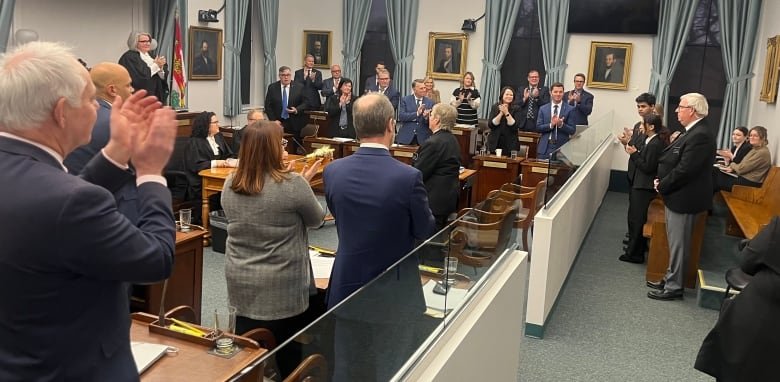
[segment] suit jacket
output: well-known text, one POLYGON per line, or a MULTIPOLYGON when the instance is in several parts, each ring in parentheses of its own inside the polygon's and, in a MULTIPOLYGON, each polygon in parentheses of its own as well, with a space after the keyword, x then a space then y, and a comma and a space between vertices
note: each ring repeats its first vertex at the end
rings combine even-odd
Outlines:
POLYGON ((612 68, 610 71, 609 75, 606 75, 607 66, 602 67, 602 69, 599 74, 597 81, 603 82, 618 83, 623 83, 623 64, 619 62, 614 62, 612 68))
POLYGON ((558 115, 564 119, 564 123, 556 129, 551 127, 552 111, 552 103, 544 105, 539 109, 537 124, 537 131, 542 133, 537 148, 537 158, 542 159, 547 159, 552 152, 567 143, 571 136, 576 132, 576 128, 570 116, 574 108, 565 102, 561 102, 561 109, 558 115))
POLYGON ((520 106, 521 110, 521 118, 525 120, 528 115, 530 108, 532 117, 528 119, 536 121, 540 107, 550 102, 550 94, 549 89, 545 86, 540 85, 538 88, 539 92, 537 97, 532 97, 531 95, 525 100, 523 100, 523 95, 528 86, 517 89, 516 95, 514 103, 520 106))
POLYGON ((323 86, 323 79, 322 72, 316 69, 311 69, 314 74, 315 72, 315 79, 313 80, 309 77, 304 75, 306 74, 303 68, 295 71, 294 77, 293 81, 302 85, 304 89, 304 93, 308 100, 308 103, 311 109, 319 110, 322 106, 319 91, 323 86))
POLYGON ((201 199, 201 190, 202 178, 198 173, 202 170, 210 168, 212 160, 223 160, 236 157, 232 150, 220 132, 215 135, 215 140, 219 148, 219 154, 215 155, 211 147, 205 138, 191 137, 186 146, 184 158, 188 181, 190 188, 186 200, 201 199))
POLYGON ((460 147, 457 140, 451 132, 446 130, 438 130, 418 148, 413 165, 422 173, 422 177, 428 196, 430 207, 434 215, 445 216, 456 211, 459 191, 460 147))
MULTIPOLYGON (((640 132, 640 127, 643 122, 637 122, 634 126, 632 131, 632 135, 629 140, 627 144, 635 147, 639 151, 643 150, 645 144, 645 140, 646 136, 640 132)), ((629 186, 633 186, 634 176, 636 173, 636 166, 635 162, 629 159, 628 164, 627 176, 629 182, 629 186)))
POLYGON ((193 74, 200 75, 217 75, 216 63, 214 59, 210 57, 199 54, 193 59, 193 74))
MULTIPOLYGON (((417 116, 417 107, 415 95, 409 95, 402 98, 399 105, 398 121, 403 123, 396 137, 396 142, 400 144, 410 144, 415 136, 417 136, 417 141, 421 146, 431 134, 428 118, 421 114, 417 116)), ((425 106, 425 109, 430 109, 434 106, 433 101, 426 97, 422 97, 422 102, 425 106)))
POLYGON ((394 110, 398 110, 400 98, 400 93, 396 88, 390 85, 383 91, 378 88, 374 88, 371 92, 380 92, 386 96, 390 101, 393 106, 394 110))
POLYGON ((138 186, 139 220, 136 227, 117 210, 112 194, 134 175, 118 168, 99 155, 86 165, 79 178, 66 173, 54 157, 33 145, 10 138, 0 137, 0 199, 13 202, 0 203, 0 214, 7 223, 0 232, 0 309, 0 381, 95 381, 108 380, 137 381, 139 377, 131 352, 129 334, 130 330, 128 282, 156 282, 167 278, 172 270, 175 232, 170 193, 164 185, 148 182, 138 186))
POLYGON ((230 145, 231 151, 237 156, 239 155, 240 149, 241 141, 243 137, 243 134, 246 130, 247 125, 245 125, 240 129, 234 130, 233 132, 232 141, 230 145))
POLYGON ((654 190, 654 180, 657 176, 658 164, 658 160, 665 146, 664 142, 661 140, 660 136, 656 135, 649 142, 636 152, 630 155, 629 160, 632 166, 634 172, 631 176, 633 188, 638 189, 654 190))
POLYGON ((509 112, 515 120, 515 124, 511 126, 507 124, 506 118, 502 117, 500 122, 497 126, 493 122, 494 117, 499 114, 498 102, 491 107, 488 117, 488 125, 490 129, 490 133, 488 136, 487 146, 489 151, 494 152, 497 148, 501 148, 507 155, 513 150, 518 150, 519 146, 518 135, 518 130, 520 123, 526 118, 521 114, 519 106, 512 104, 509 108, 509 112))
POLYGON ((742 271, 753 277, 749 284, 733 299, 725 301, 715 326, 704 340, 695 362, 695 368, 714 377, 719 381, 764 381, 775 380, 779 372, 776 360, 776 350, 780 340, 780 330, 777 323, 780 318, 780 306, 777 302, 777 291, 780 287, 780 259, 777 255, 777 249, 780 244, 780 219, 776 216, 752 239, 745 245, 740 254, 742 271))
POLYGON ((373 75, 369 77, 366 80, 362 89, 363 93, 366 93, 370 91, 376 91, 378 87, 377 75, 373 75))
POLYGON ((455 55, 452 56, 449 68, 446 64, 446 59, 440 59, 437 65, 436 72, 443 73, 456 73, 454 74, 460 73, 460 57, 455 55))
MULTIPOLYGON (((434 222, 420 171, 394 159, 386 149, 379 148, 361 147, 353 155, 334 161, 325 168, 323 175, 327 205, 335 218, 339 240, 337 254, 330 280, 327 303, 330 309, 352 293, 373 279, 412 250, 416 239, 425 239, 434 232, 434 222)), ((410 269, 394 277, 402 279, 405 285, 422 296, 418 272, 410 269)), ((421 301, 423 311, 425 301, 421 301)))
POLYGON ((568 103, 568 97, 574 91, 572 90, 565 93, 563 98, 569 105, 575 108, 570 116, 573 120, 574 125, 588 125, 588 117, 592 111, 594 98, 593 94, 588 92, 583 89, 580 93, 580 101, 577 103, 568 103))
POLYGON ((659 160, 658 173, 659 183, 658 190, 664 200, 665 206, 676 213, 687 214, 693 214, 710 209, 712 205, 712 184, 711 167, 714 162, 715 138, 705 118, 695 123, 687 132, 682 134, 671 144, 664 151, 659 160))
MULTIPOLYGON (((70 173, 76 175, 80 174, 89 161, 99 153, 103 147, 105 147, 110 138, 110 124, 111 104, 101 98, 97 100, 99 107, 96 122, 92 130, 92 138, 88 144, 78 148, 72 152, 64 159, 64 163, 70 173)), ((137 200, 137 191, 135 179, 130 179, 124 184, 114 194, 118 210, 133 223, 136 223, 138 219, 137 200)))
POLYGON ((289 114, 289 118, 285 121, 282 117, 282 103, 281 82, 277 81, 268 86, 264 104, 264 108, 269 120, 278 120, 284 123, 286 132, 297 134, 305 126, 307 119, 304 111, 309 109, 309 105, 307 99, 304 94, 304 87, 298 83, 292 82, 290 84, 288 99, 288 107, 296 107, 298 111, 296 114, 289 114))
POLYGON ((133 87, 135 91, 142 89, 146 90, 148 95, 155 95, 163 104, 167 104, 167 97, 169 92, 169 88, 166 80, 162 78, 157 74, 152 75, 151 70, 147 64, 142 59, 139 52, 135 50, 127 50, 120 58, 118 63, 127 69, 131 77, 133 87))
MULTIPOLYGON (((334 79, 335 78, 331 77, 324 80, 323 81, 321 90, 321 94, 326 100, 338 90, 336 86, 334 86, 334 79), (333 88, 336 87, 336 89, 333 88)), ((345 80, 343 76, 340 80, 341 81, 345 80)), ((353 93, 357 90, 353 89, 353 93)), ((354 83, 353 86, 354 88, 354 83)))
POLYGON ((733 155, 731 162, 739 164, 742 160, 752 149, 752 145, 746 140, 737 150, 737 145, 733 145, 730 151, 733 155))
POLYGON ((357 98, 354 94, 353 94, 349 103, 345 105, 347 116, 347 128, 342 130, 340 126, 340 118, 343 111, 339 105, 341 94, 335 94, 326 99, 325 110, 328 114, 330 122, 329 126, 331 137, 342 137, 356 139, 356 132, 354 128, 352 114, 352 107, 357 98))

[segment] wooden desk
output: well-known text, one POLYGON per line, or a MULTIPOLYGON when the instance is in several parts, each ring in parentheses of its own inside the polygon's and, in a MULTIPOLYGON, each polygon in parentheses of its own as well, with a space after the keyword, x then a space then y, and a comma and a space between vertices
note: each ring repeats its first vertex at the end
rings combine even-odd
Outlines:
POLYGON ((561 187, 568 179, 571 174, 571 168, 562 163, 554 162, 550 165, 548 161, 535 159, 528 159, 521 164, 522 170, 522 186, 534 187, 541 181, 547 179, 548 171, 550 178, 547 184, 547 188, 545 200, 549 200, 561 187))
POLYGON ((478 179, 477 175, 477 170, 470 169, 466 169, 459 174, 459 185, 460 185, 458 205, 457 210, 459 211, 464 208, 468 208, 472 206, 472 199, 473 187, 478 179))
POLYGON ((306 151, 310 153, 317 149, 327 145, 334 149, 333 154, 333 159, 340 159, 343 155, 343 147, 345 143, 344 141, 335 140, 331 138, 318 136, 314 137, 305 137, 303 140, 303 146, 306 151))
MULTIPOLYGON (((226 177, 236 169, 234 168, 211 168, 203 170, 198 173, 202 178, 202 221, 204 227, 209 227, 209 197, 214 194, 221 192, 223 188, 226 177)), ((287 159, 294 162, 293 171, 300 172, 305 164, 304 161, 296 161, 304 156, 290 154, 287 159)), ((317 186, 322 184, 322 172, 324 168, 330 162, 327 162, 321 167, 309 183, 312 187, 317 186)))
POLYGON ((457 125, 452 128, 451 132, 457 140, 460 148, 461 158, 461 166, 468 168, 471 166, 471 158, 475 152, 476 144, 476 136, 477 128, 474 126, 463 126, 457 125))
POLYGON ((391 155, 396 159, 404 163, 411 165, 414 158, 414 156, 419 148, 419 146, 403 145, 393 145, 390 149, 391 155))
MULTIPOLYGON (((172 273, 168 280, 168 287, 165 303, 166 309, 182 305, 192 306, 196 315, 196 323, 200 323, 201 317, 202 286, 203 254, 203 237, 207 231, 195 229, 193 231, 185 233, 177 231, 174 264, 172 273)), ((159 311, 161 303, 163 282, 150 285, 134 285, 131 306, 131 310, 155 314, 159 311)))
POLYGON ((332 138, 329 125, 330 121, 328 114, 324 111, 315 111, 309 110, 304 112, 308 117, 308 124, 314 124, 318 126, 318 131, 317 135, 320 137, 332 138))
POLYGON ((191 137, 192 128, 191 127, 193 118, 202 112, 176 112, 176 118, 178 122, 177 135, 179 137, 191 137))
POLYGON ((530 132, 518 131, 518 140, 520 145, 528 146, 527 158, 536 158, 538 144, 541 134, 534 132, 530 132))
POLYGON ((520 166, 524 158, 519 157, 515 160, 508 157, 499 157, 492 155, 480 156, 478 155, 473 158, 475 169, 479 171, 479 176, 474 189, 473 200, 476 203, 480 202, 485 199, 490 191, 500 188, 502 184, 514 182, 520 172, 520 166))
MULTIPOLYGON (((149 332, 149 324, 157 320, 157 316, 141 313, 133 313, 130 335, 131 341, 161 344, 178 348, 180 352, 176 356, 165 355, 149 367, 141 376, 141 381, 227 381, 241 374, 242 370, 256 363, 268 351, 260 347, 255 341, 239 336, 233 336, 235 342, 241 344, 242 350, 229 359, 223 358, 206 353, 210 347, 181 339, 149 332)), ((263 374, 259 365, 252 373, 257 378, 257 372, 263 374)))

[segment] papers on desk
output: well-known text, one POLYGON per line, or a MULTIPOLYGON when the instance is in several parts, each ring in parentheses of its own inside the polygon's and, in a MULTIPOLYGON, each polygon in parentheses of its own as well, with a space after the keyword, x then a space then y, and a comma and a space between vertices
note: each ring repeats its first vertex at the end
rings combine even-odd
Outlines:
POLYGON ((141 374, 160 358, 165 355, 168 348, 167 345, 139 342, 131 342, 131 349, 134 360, 136 364, 139 375, 141 374))
POLYGON ((342 142, 351 142, 355 140, 351 138, 339 137, 332 137, 334 138, 329 138, 335 141, 342 142))
POLYGON ((329 279, 330 277, 333 266, 335 259, 336 258, 332 256, 322 255, 318 252, 313 250, 309 250, 310 259, 315 279, 329 279))
POLYGON ((423 286, 423 292, 428 310, 426 313, 434 317, 443 317, 445 313, 446 313, 461 305, 468 291, 465 289, 451 287, 446 295, 446 306, 445 303, 445 295, 437 294, 433 292, 433 290, 436 284, 436 280, 430 280, 425 284, 423 286))
POLYGON ((729 176, 736 178, 738 177, 738 175, 732 172, 727 172, 723 170, 726 168, 728 168, 729 167, 716 163, 712 166, 716 168, 722 173, 729 176))

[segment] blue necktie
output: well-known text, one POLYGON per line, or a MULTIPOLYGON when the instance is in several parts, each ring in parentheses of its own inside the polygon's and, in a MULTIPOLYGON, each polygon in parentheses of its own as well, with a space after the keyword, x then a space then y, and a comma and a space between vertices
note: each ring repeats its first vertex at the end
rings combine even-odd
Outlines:
POLYGON ((288 106, 288 98, 287 91, 288 87, 284 86, 282 90, 282 110, 281 115, 282 119, 288 119, 289 115, 287 110, 288 106))

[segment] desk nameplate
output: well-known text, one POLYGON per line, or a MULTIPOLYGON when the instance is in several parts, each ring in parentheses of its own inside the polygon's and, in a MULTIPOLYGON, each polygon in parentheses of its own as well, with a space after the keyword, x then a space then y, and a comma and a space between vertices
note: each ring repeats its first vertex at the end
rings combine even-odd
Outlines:
POLYGON ((451 130, 451 133, 454 135, 463 135, 463 131, 459 130, 451 130))
POLYGON ((508 168, 507 163, 503 162, 484 161, 483 164, 484 167, 487 167, 504 169, 508 168))
POLYGON ((534 138, 532 137, 519 136, 518 139, 518 141, 523 142, 534 142, 534 138))
MULTIPOLYGON (((531 168, 531 172, 536 173, 544 174, 548 174, 548 170, 547 167, 538 167, 534 166, 531 168)), ((552 175, 556 175, 558 171, 557 169, 552 168, 550 169, 549 170, 549 174, 552 175)))
POLYGON ((411 158, 413 157, 415 153, 413 152, 397 150, 396 149, 393 153, 394 156, 402 157, 406 157, 411 158))

